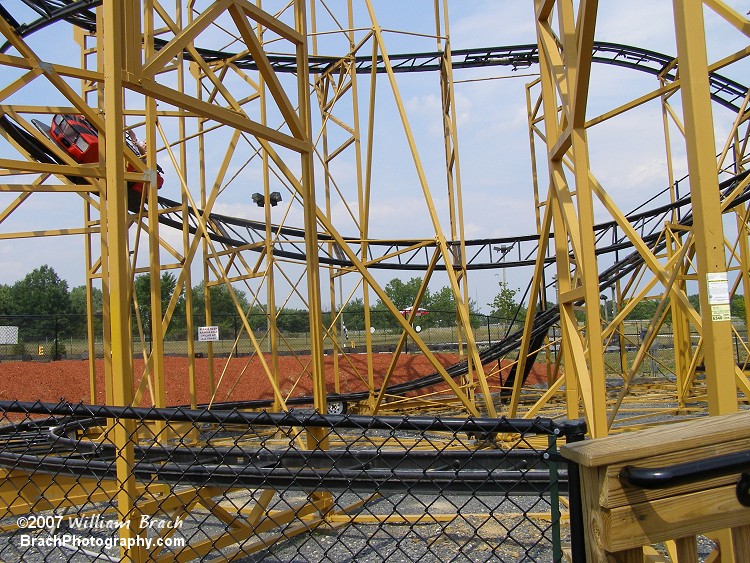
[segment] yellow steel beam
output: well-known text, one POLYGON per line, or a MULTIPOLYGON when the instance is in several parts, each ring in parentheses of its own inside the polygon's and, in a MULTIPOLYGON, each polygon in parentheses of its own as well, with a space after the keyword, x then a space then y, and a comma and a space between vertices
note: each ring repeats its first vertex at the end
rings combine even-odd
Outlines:
POLYGON ((741 32, 748 37, 750 37, 750 23, 747 18, 739 13, 721 0, 704 0, 704 4, 723 18, 729 23, 741 32))
POLYGON ((623 400, 628 391, 632 381, 638 370, 642 362, 648 353, 669 310, 667 306, 669 294, 672 290, 674 284, 681 272, 680 263, 687 252, 690 244, 686 244, 671 258, 675 265, 668 281, 664 288, 664 292, 655 312, 646 330, 646 333, 630 368, 625 378, 623 385, 619 390, 617 399, 608 416, 607 422, 609 427, 611 428, 623 400))
MULTIPOLYGON (((304 142, 307 149, 300 151, 301 166, 302 172, 300 185, 303 202, 304 226, 306 235, 305 242, 309 318, 310 324, 310 347, 314 405, 318 412, 327 412, 324 362, 323 357, 322 314, 319 269, 317 228, 316 216, 318 209, 315 198, 314 167, 312 156, 311 130, 312 126, 308 92, 309 74, 308 54, 306 46, 301 43, 296 46, 297 76, 297 93, 299 104, 299 118, 304 130, 304 142)), ((294 0, 295 30, 304 37, 307 35, 307 24, 306 3, 302 0, 294 0)), ((320 433, 315 432, 311 443, 319 441, 320 433)))
MULTIPOLYGON (((467 410, 477 417, 480 413, 473 404, 447 372, 413 327, 409 325, 386 293, 367 269, 357 255, 349 246, 346 241, 338 232, 330 221, 321 210, 316 208, 317 220, 325 231, 331 235, 358 272, 364 277, 366 281, 386 307, 393 317, 409 335, 434 368, 438 371, 449 386, 454 392, 467 410)), ((282 172, 297 193, 304 193, 299 182, 270 144, 261 141, 270 158, 282 172)))
MULTIPOLYGON (((277 104, 278 108, 295 138, 305 141, 309 138, 304 126, 296 112, 273 68, 259 40, 255 35, 243 13, 235 7, 228 9, 248 50, 259 70, 260 74, 264 80, 268 90, 277 104)), ((300 102, 306 104, 310 97, 306 96, 300 102)))
POLYGON ((192 112, 207 119, 218 121, 234 129, 248 133, 261 139, 265 139, 286 148, 299 152, 305 152, 310 150, 310 141, 302 141, 291 136, 257 123, 233 110, 208 102, 204 102, 169 87, 159 84, 156 80, 138 77, 134 75, 127 78, 126 84, 129 89, 192 112))
MULTIPOLYGON (((403 330, 392 356, 391 362, 385 373, 381 387, 372 407, 372 414, 376 415, 386 395, 387 388, 390 382, 390 378, 394 372, 404 346, 407 340, 407 332, 403 330)), ((440 255, 438 251, 434 252, 419 288, 411 311, 408 316, 407 321, 409 325, 412 325, 419 306, 428 288, 429 281, 440 258, 440 255)))
MULTIPOLYGON (((469 354, 476 370, 480 388, 483 394, 484 404, 489 416, 496 417, 496 411, 486 379, 483 371, 482 364, 472 330, 468 312, 468 303, 464 302, 453 264, 453 255, 448 246, 434 204, 420 157, 416 147, 404 106, 399 91, 395 75, 385 48, 382 30, 378 22, 371 0, 366 0, 367 9, 373 26, 374 35, 379 47, 404 130, 425 200, 436 237, 437 243, 446 266, 446 271, 452 292, 457 304, 457 311, 462 325, 467 328, 467 343, 469 350, 469 354)), ((449 386, 453 383, 451 379, 449 386)))
MULTIPOLYGON (((647 102, 660 97, 666 98, 679 90, 682 85, 678 77, 674 80, 663 84, 658 88, 601 115, 590 119, 586 123, 586 127, 588 128, 628 111, 647 102)), ((727 65, 737 61, 750 55, 750 47, 746 47, 735 54, 709 65, 709 71, 715 72, 727 65)))
MULTIPOLYGON (((573 93, 572 108, 572 128, 585 128, 586 111, 591 70, 594 35, 598 5, 598 0, 582 0, 579 5, 579 11, 576 23, 575 36, 576 61, 574 78, 575 83, 571 80, 573 93)), ((572 68, 569 64, 569 73, 572 68)))
MULTIPOLYGON (((154 387, 154 406, 162 408, 167 406, 166 397, 164 354, 165 349, 164 342, 165 330, 163 324, 162 311, 161 248, 159 232, 159 215, 156 154, 156 101, 152 98, 147 98, 145 111, 146 129, 146 158, 149 175, 149 181, 144 186, 148 203, 148 245, 150 292, 151 336, 151 347, 154 387)), ((154 25, 153 10, 146 9, 144 13, 145 40, 144 45, 145 55, 147 59, 153 55, 155 50, 153 41, 154 33, 154 25)), ((165 424, 161 421, 157 426, 157 441, 166 442, 165 424)), ((140 54, 140 45, 136 44, 134 46, 140 54)))
POLYGON ((734 363, 731 336, 731 325, 724 293, 729 294, 726 279, 727 270, 724 256, 723 233, 715 150, 703 13, 703 3, 699 0, 676 0, 673 2, 682 89, 683 111, 686 132, 687 154, 693 208, 699 291, 704 340, 706 376, 708 381, 709 411, 711 415, 725 414, 737 410, 737 396, 734 378, 734 363))
MULTIPOLYGON (((516 374, 507 416, 515 418, 520 398, 520 394, 530 346, 533 323, 536 312, 537 295, 531 293, 525 319, 522 339, 519 349, 518 363, 516 369, 516 374)), ((539 232, 539 243, 531 288, 539 288, 541 300, 546 302, 546 297, 543 282, 543 273, 549 242, 553 213, 552 209, 547 204, 539 232)))
POLYGON ((146 63, 141 71, 145 77, 153 77, 159 72, 163 70, 166 65, 203 31, 215 22, 219 15, 223 12, 233 3, 232 0, 218 0, 214 2, 187 26, 181 30, 165 45, 157 52, 147 57, 146 63))
POLYGON ((295 26, 293 27, 286 24, 278 18, 246 0, 233 0, 236 5, 240 7, 245 12, 247 16, 255 21, 262 26, 274 33, 291 42, 297 49, 305 44, 307 35, 306 30, 300 29, 297 21, 295 21, 295 26))
MULTIPOLYGON (((108 245, 108 290, 104 296, 108 301, 107 318, 110 329, 113 404, 117 406, 130 406, 133 393, 130 325, 129 278, 127 219, 127 192, 125 188, 124 167, 120 165, 109 165, 106 170, 106 189, 105 196, 107 212, 106 218, 108 245)), ((108 125, 105 137, 105 162, 120 163, 125 150, 122 132, 124 99, 123 88, 123 57, 121 49, 123 42, 133 38, 126 38, 123 33, 124 3, 118 0, 105 0, 103 5, 104 69, 104 109, 108 125)), ((134 421, 122 419, 114 425, 114 434, 117 453, 115 461, 118 485, 117 504, 118 520, 125 524, 120 530, 121 540, 133 540, 139 533, 136 523, 137 519, 135 512, 136 486, 134 474, 134 421)), ((134 553, 121 548, 121 556, 133 557, 134 553)))

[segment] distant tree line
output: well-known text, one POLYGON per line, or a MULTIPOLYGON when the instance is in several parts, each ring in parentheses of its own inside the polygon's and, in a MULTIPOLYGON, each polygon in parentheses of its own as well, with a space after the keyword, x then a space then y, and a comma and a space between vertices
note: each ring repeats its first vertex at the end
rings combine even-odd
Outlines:
MULTIPOLYGON (((67 282, 61 279, 51 267, 44 265, 27 274, 23 279, 11 285, 0 285, 0 315, 34 315, 40 317, 31 330, 40 334, 85 334, 86 322, 86 286, 78 286, 69 290, 67 282)), ((416 318, 415 323, 424 327, 452 326, 456 324, 456 304, 452 290, 446 286, 435 292, 426 290, 420 303, 414 304, 422 283, 422 278, 414 277, 405 282, 395 277, 384 286, 384 291, 400 311, 416 305, 429 313, 416 318)), ((241 317, 237 313, 238 309, 244 311, 253 330, 261 331, 266 329, 268 322, 265 304, 252 303, 244 291, 220 284, 210 286, 209 294, 211 315, 210 323, 220 327, 220 334, 231 335, 242 329, 241 317)), ((492 321, 523 321, 527 309, 518 299, 519 290, 510 289, 506 283, 500 283, 498 293, 489 304, 492 321)), ((329 325, 335 317, 338 327, 342 324, 349 330, 365 330, 365 308, 362 298, 353 298, 343 307, 343 311, 325 312, 323 321, 329 325)), ((151 321, 150 276, 144 273, 135 277, 134 292, 138 315, 133 315, 134 326, 139 315, 146 334, 150 333, 151 321)), ((304 332, 309 330, 309 315, 306 309, 285 308, 277 313, 277 327, 286 332, 304 332)), ((396 329, 400 325, 379 298, 370 308, 371 325, 377 329, 396 329)), ((175 310, 166 334, 176 337, 184 337, 186 329, 185 311, 186 301, 183 291, 177 298, 175 310)), ((202 281, 192 289, 194 326, 205 326, 205 287, 202 281)), ((176 289, 176 276, 167 270, 161 274, 161 296, 162 312, 166 311, 176 289)), ((628 316, 629 320, 650 319, 655 314, 658 302, 654 300, 644 300, 638 304, 628 316)), ((735 295, 731 303, 731 312, 734 317, 745 319, 745 307, 742 295, 735 295)), ((476 301, 469 299, 469 309, 472 325, 476 327, 484 323, 486 317, 478 312, 476 301)), ((102 312, 102 292, 97 288, 92 289, 93 312, 102 312)), ((611 301, 603 300, 602 317, 612 316, 611 301)), ((688 298, 698 308, 698 295, 693 295, 688 298)))
MULTIPOLYGON (((649 300, 643 300, 636 305, 633 310, 628 316, 628 319, 651 319, 655 314, 658 307, 659 301, 654 298, 649 300)), ((743 294, 735 294, 731 300, 730 305, 731 317, 745 320, 746 311, 743 294)), ((695 294, 687 297, 695 309, 700 312, 700 308, 699 295, 695 294)), ((671 322, 671 310, 666 313, 666 322, 671 322)))
MULTIPOLYGON (((27 274, 23 279, 11 285, 0 285, 0 316, 36 316, 39 320, 24 323, 26 336, 54 334, 85 334, 87 314, 86 289, 83 285, 69 289, 66 281, 61 279, 51 266, 44 265, 27 274)), ((243 329, 238 309, 244 312, 252 329, 256 331, 265 330, 268 324, 265 304, 252 303, 245 291, 222 284, 210 286, 209 294, 211 315, 210 324, 219 326, 221 335, 232 335, 243 329)), ((419 307, 429 311, 428 315, 416 319, 415 323, 424 326, 449 326, 456 323, 456 306, 450 288, 444 287, 436 292, 426 291, 419 307)), ((148 339, 151 327, 150 274, 140 274, 134 280, 133 326, 136 331, 138 318, 148 339)), ((350 330, 365 330, 364 301, 360 298, 353 298, 340 310, 324 312, 323 321, 328 324, 334 321, 350 330)), ((421 278, 413 278, 406 282, 395 278, 383 288, 400 311, 413 306, 421 283, 421 278)), ((279 329, 288 332, 304 332, 309 330, 309 312, 305 309, 285 308, 277 313, 276 323, 279 329)), ((175 337, 184 336, 186 331, 185 296, 183 291, 177 297, 167 335, 175 337)), ((205 284, 201 282, 192 289, 192 303, 194 326, 207 325, 205 284)), ((377 328, 396 328, 400 325, 380 299, 371 306, 371 325, 377 328)), ((173 273, 166 271, 161 274, 161 299, 162 315, 166 311, 176 290, 177 278, 173 273)), ((99 323, 102 306, 102 291, 92 287, 92 303, 95 317, 99 323)), ((472 299, 469 305, 476 326, 482 322, 472 299)))
MULTIPOLYGON (((19 315, 39 317, 32 322, 24 322, 19 328, 20 335, 25 338, 40 336, 61 335, 79 332, 85 334, 86 322, 86 294, 84 286, 76 287, 69 291, 67 282, 61 279, 51 267, 45 265, 34 270, 13 285, 0 285, 0 315, 12 316, 19 315)), ((101 311, 101 291, 95 297, 95 306, 101 311)))

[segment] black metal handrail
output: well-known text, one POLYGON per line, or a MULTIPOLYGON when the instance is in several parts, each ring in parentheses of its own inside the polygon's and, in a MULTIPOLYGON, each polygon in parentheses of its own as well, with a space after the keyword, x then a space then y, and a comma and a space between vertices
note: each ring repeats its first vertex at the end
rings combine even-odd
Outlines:
POLYGON ((637 467, 630 465, 623 467, 618 475, 622 482, 629 485, 646 489, 668 488, 739 473, 740 477, 736 485, 736 493, 737 499, 743 506, 750 507, 750 450, 712 457, 695 461, 681 463, 663 467, 637 467))
POLYGON ((681 463, 663 467, 637 467, 629 465, 622 468, 619 475, 621 481, 630 485, 647 489, 668 488, 712 478, 729 475, 750 469, 750 450, 722 455, 695 461, 681 463))

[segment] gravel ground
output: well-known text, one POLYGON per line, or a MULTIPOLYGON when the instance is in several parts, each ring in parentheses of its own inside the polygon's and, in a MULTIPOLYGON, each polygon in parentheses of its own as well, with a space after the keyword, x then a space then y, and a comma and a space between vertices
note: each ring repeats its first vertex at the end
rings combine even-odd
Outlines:
MULTIPOLYGON (((345 493, 335 496, 334 510, 359 515, 361 519, 353 524, 333 520, 295 535, 290 525, 277 526, 273 532, 252 536, 246 541, 211 552, 221 560, 221 555, 246 563, 268 561, 391 562, 501 561, 506 562, 531 561, 547 562, 553 560, 552 531, 548 517, 541 516, 550 512, 549 496, 518 496, 504 497, 484 496, 388 494, 372 499, 356 512, 345 509, 355 503, 367 500, 362 494, 345 493), (423 517, 420 522, 374 524, 372 520, 394 515, 423 517), (265 544, 251 554, 241 551, 258 541, 265 544)), ((58 562, 119 561, 117 547, 102 548, 97 546, 77 550, 28 544, 32 539, 37 541, 66 536, 89 540, 97 538, 103 541, 117 536, 110 530, 68 524, 53 530, 9 530, 17 518, 11 516, 0 523, 0 555, 1 561, 58 562)), ((185 538, 191 545, 227 530, 227 526, 206 510, 198 508, 189 512, 182 527, 175 533, 174 538, 185 538)), ((638 423, 663 423, 675 419, 668 411, 677 407, 674 403, 660 402, 661 412, 653 412, 653 404, 631 399, 614 426, 626 425, 628 417, 638 417, 638 423)), ((259 492, 232 491, 223 498, 223 506, 230 515, 253 505, 259 492)), ((306 499, 303 493, 286 492, 273 498, 272 507, 276 510, 287 510, 306 499)), ((709 539, 700 536, 698 543, 699 561, 706 561, 715 545, 709 539)), ((567 525, 564 521, 560 531, 563 544, 568 540, 567 525)), ((106 506, 90 505, 85 510, 103 513, 106 506)), ((612 379, 610 389, 616 388, 618 381, 612 379)), ((664 553, 663 546, 654 546, 664 553)), ((147 537, 156 538, 151 531, 147 537)))
MULTIPOLYGON (((542 562, 553 561, 550 523, 543 518, 524 518, 524 511, 537 513, 549 509, 548 499, 521 497, 503 499, 488 497, 392 495, 375 499, 357 513, 362 516, 425 515, 421 523, 374 525, 370 524, 322 525, 303 534, 280 541, 269 534, 251 537, 249 541, 254 542, 260 538, 267 542, 267 549, 234 560, 245 563, 265 561, 298 562, 404 562, 423 561, 430 562, 537 561, 542 562), (441 516, 459 512, 458 518, 440 522, 441 516)), ((36 540, 74 534, 80 538, 112 539, 117 536, 111 531, 64 525, 55 530, 19 530, 14 533, 0 535, 0 557, 3 561, 46 562, 86 562, 95 560, 94 552, 101 553, 100 560, 118 560, 118 549, 88 549, 89 553, 52 547, 24 547, 22 535, 36 540)), ((189 514, 177 537, 187 537, 193 543, 226 528, 215 518, 200 510, 189 514)), ((337 498, 336 503, 340 508, 361 499, 359 495, 345 494, 337 498)), ((240 507, 251 500, 249 493, 234 494, 231 502, 240 507)), ((284 508, 299 498, 287 494, 285 499, 278 499, 276 508, 284 508)), ((233 554, 232 547, 221 551, 228 558, 233 554)), ((4 525, 15 519, 5 519, 4 525)))

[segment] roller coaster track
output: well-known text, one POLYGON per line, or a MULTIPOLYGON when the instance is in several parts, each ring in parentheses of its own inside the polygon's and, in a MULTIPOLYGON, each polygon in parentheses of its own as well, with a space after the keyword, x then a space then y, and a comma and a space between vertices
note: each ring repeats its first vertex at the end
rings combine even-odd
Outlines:
MULTIPOLYGON (((498 269, 534 265, 539 239, 534 235, 516 237, 469 240, 465 242, 467 270, 498 269), (513 249, 501 262, 494 246, 501 246, 513 249)), ((92 32, 96 30, 94 9, 102 0, 22 0, 41 17, 29 23, 20 23, 1 5, 0 13, 23 38, 58 21, 65 21, 92 32)), ((381 240, 368 241, 368 256, 357 256, 370 269, 426 270, 436 243, 423 240, 381 240)), ((677 69, 674 57, 645 49, 613 43, 594 42, 593 60, 598 63, 619 66, 674 80, 677 69)), ((533 44, 510 46, 453 50, 451 63, 454 69, 496 66, 509 66, 515 70, 538 63, 538 46, 533 44)), ((263 240, 265 236, 265 224, 211 213, 211 235, 214 240, 233 246, 242 246, 263 240)), ((719 104, 736 112, 740 110, 738 103, 747 95, 747 87, 716 73, 709 73, 712 98, 719 104)), ((444 54, 440 52, 409 54, 393 54, 389 56, 395 72, 414 72, 435 71, 441 67, 444 54)), ((304 262, 304 230, 292 227, 273 227, 277 239, 273 253, 281 257, 304 262)), ((639 213, 634 211, 628 217, 635 230, 642 233, 652 230, 651 226, 661 224, 664 218, 690 204, 689 198, 683 198, 677 203, 639 213)), ((630 246, 613 222, 597 225, 597 253, 601 255, 624 250, 630 246)), ((320 262, 333 267, 350 267, 350 263, 341 257, 340 249, 329 250, 331 236, 320 232, 320 262)), ((255 63, 251 56, 238 57, 235 53, 198 49, 205 61, 219 61, 230 58, 238 68, 255 69, 255 63)), ((183 221, 176 202, 161 197, 160 206, 173 211, 163 214, 162 223, 180 229, 183 221)), ((331 57, 310 57, 310 72, 321 74, 345 59, 331 57)), ((276 72, 296 72, 296 59, 292 56, 271 55, 269 59, 276 72)), ((372 56, 351 58, 359 73, 370 73, 372 69, 372 56)), ((378 58, 376 72, 385 72, 383 60, 378 58)), ((195 212, 190 210, 191 229, 196 230, 195 212)), ((359 254, 358 239, 348 237, 359 254)), ((435 269, 446 270, 445 264, 438 264, 435 269)), ((3 53, 10 45, 6 43, 0 49, 3 53)), ((187 51, 182 54, 190 61, 191 55, 187 51)), ((51 162, 59 160, 53 155, 48 155, 51 162)), ((34 147, 34 154, 45 149, 34 147)), ((449 242, 449 246, 458 246, 458 242, 449 242)), ((157 49, 167 42, 160 40, 157 49)))
MULTIPOLYGON (((470 240, 465 241, 467 270, 495 269, 534 265, 539 246, 538 235, 470 240), (498 261, 492 250, 496 246, 511 247, 513 254, 509 260, 498 261)), ((93 10, 102 0, 23 0, 41 16, 31 23, 21 24, 0 4, 0 13, 13 27, 20 36, 27 36, 58 21, 64 21, 94 32, 96 19, 93 10)), ((413 240, 368 240, 368 256, 359 256, 367 268, 406 271, 426 271, 435 242, 417 239, 413 240)), ((619 44, 594 42, 593 62, 619 66, 675 80, 677 66, 673 57, 648 50, 619 44)), ((597 255, 615 254, 614 265, 600 274, 600 288, 604 290, 642 266, 643 260, 615 221, 596 225, 597 255)), ((691 198, 685 194, 672 203, 627 215, 628 220, 654 254, 664 250, 666 244, 662 235, 663 224, 677 216, 680 226, 692 225, 691 198)), ((514 70, 538 63, 538 48, 535 44, 451 51, 453 69, 504 66, 514 70)), ((247 247, 265 240, 266 223, 210 213, 208 224, 209 238, 231 247, 247 247)), ((274 225, 273 255, 305 263, 304 229, 274 225)), ((31 134, 5 116, 0 116, 0 126, 36 160, 49 163, 61 163, 60 157, 52 153, 31 134)), ((740 111, 739 103, 747 94, 747 87, 716 73, 709 73, 712 100, 733 111, 740 111)), ((414 72, 435 71, 441 67, 444 54, 440 52, 389 55, 395 72, 414 72)), ((189 231, 196 233, 200 211, 188 209, 187 218, 183 217, 180 203, 159 197, 159 204, 165 211, 160 213, 159 222, 179 230, 187 220, 189 231)), ((352 61, 358 73, 372 73, 372 56, 350 58, 310 57, 310 72, 323 74, 344 60, 352 61)), ((522 331, 518 331, 484 349, 479 355, 483 363, 494 362, 520 347, 522 331)), ((352 263, 343 258, 327 233, 319 233, 319 259, 321 264, 342 268, 352 267, 352 263)), ((531 350, 536 350, 551 327, 559 321, 559 311, 554 307, 539 313, 534 320, 531 350)), ((387 395, 399 395, 440 383, 443 378, 438 372, 386 388, 387 395)), ((255 64, 251 57, 236 57, 235 53, 197 49, 205 61, 212 62, 230 58, 240 68, 253 69, 255 64)), ((269 56, 276 72, 296 72, 296 58, 289 56, 269 56)), ((723 198, 732 193, 747 172, 723 181, 720 187, 723 198)), ((329 400, 357 401, 367 398, 368 392, 329 395, 329 400)), ((221 408, 235 406, 258 408, 270 406, 270 401, 261 400, 241 403, 222 403, 221 408)), ((448 375, 457 378, 468 372, 465 360, 447 368, 448 375)), ((729 209, 750 199, 750 187, 727 203, 729 209)), ((344 237, 356 254, 360 252, 360 239, 344 237)), ((312 398, 301 397, 288 400, 287 405, 309 404, 312 398)), ((376 72, 386 72, 382 59, 376 59, 376 72)), ((82 178, 69 177, 76 184, 86 183, 82 178)), ((544 261, 551 264, 555 257, 547 256, 544 261)), ((533 361, 528 361, 524 380, 533 361)), ((6 43, 0 49, 3 53, 10 45, 6 43)), ((516 377, 513 371, 506 386, 516 377)), ((448 246, 458 246, 458 241, 451 241, 448 246)), ((446 265, 438 265, 435 269, 445 269, 446 265)))
MULTIPOLYGON (((25 4, 39 14, 39 18, 29 23, 20 23, 0 4, 0 16, 4 17, 22 38, 59 21, 65 21, 94 33, 96 29, 96 16, 93 9, 101 4, 101 0, 22 0, 25 4)), ((646 49, 607 42, 595 42, 593 49, 593 62, 624 67, 662 77, 670 82, 676 79, 678 67, 673 57, 646 49)), ((451 64, 454 69, 506 66, 513 69, 526 68, 538 63, 539 59, 538 46, 534 44, 451 50, 451 64)), ((443 63, 444 52, 425 52, 410 54, 394 54, 389 56, 394 73, 439 71, 443 63)), ((738 103, 743 100, 747 92, 747 87, 717 73, 710 73, 709 78, 712 99, 719 104, 735 112, 740 110, 738 103)), ((372 72, 372 56, 357 56, 348 58, 312 56, 309 60, 311 74, 323 74, 344 60, 351 61, 354 65, 357 73, 368 74, 372 72)), ((257 70, 256 64, 250 55, 239 57, 234 53, 198 48, 198 52, 205 61, 212 62, 230 59, 240 69, 257 70)), ((269 55, 269 60, 276 72, 296 72, 296 57, 289 55, 269 55)), ((376 72, 386 72, 383 58, 378 56, 376 72)), ((165 40, 157 40, 154 46, 158 49, 166 44, 165 40)), ((0 47, 0 54, 8 50, 9 42, 0 47)), ((186 60, 192 60, 191 54, 187 52, 182 53, 186 60)))
MULTIPOLYGON (((632 251, 624 257, 619 254, 633 248, 616 222, 612 221, 595 226, 598 255, 615 254, 614 265, 600 274, 600 290, 612 287, 619 280, 629 275, 644 263, 638 252, 632 251)), ((662 233, 664 223, 676 216, 681 227, 692 226, 691 197, 684 195, 675 202, 628 215, 629 222, 656 255, 667 246, 662 233)), ((251 248, 265 238, 265 223, 211 213, 207 225, 210 239, 230 247, 251 248)), ((398 261, 378 260, 370 254, 365 261, 368 267, 395 270, 423 270, 427 268, 427 262, 416 262, 416 252, 425 254, 436 244, 416 240, 402 241, 371 241, 370 246, 384 249, 384 255, 397 254, 398 261), (404 251, 396 252, 399 247, 420 247, 404 258, 404 251)), ((466 249, 486 249, 501 244, 524 249, 523 258, 502 263, 476 260, 480 253, 474 250, 472 258, 468 262, 468 269, 482 269, 503 267, 531 266, 535 263, 539 240, 536 234, 512 238, 473 240, 466 241, 466 249)), ((277 238, 273 250, 274 255, 305 263, 304 229, 275 226, 273 230, 277 238)), ((4 130, 36 159, 47 163, 60 162, 59 157, 49 151, 35 137, 5 116, 0 116, 0 127, 4 130)), ((519 330, 484 349, 479 355, 483 364, 495 361, 518 349, 523 333, 519 330)), ((559 321, 559 311, 554 307, 540 313, 534 320, 531 350, 538 350, 549 329, 559 321)), ((184 227, 181 203, 160 197, 159 204, 165 211, 159 213, 159 223, 180 230, 184 227)), ((402 384, 389 386, 386 390, 387 395, 402 395, 408 392, 438 384, 442 381, 442 376, 436 372, 402 384)), ((750 199, 750 185, 739 194, 734 193, 739 184, 749 173, 745 172, 721 183, 722 200, 732 193, 734 198, 727 206, 727 211, 750 199)), ((324 233, 320 233, 319 261, 323 264, 343 268, 352 267, 353 263, 331 255, 327 247, 332 238, 324 233)), ((329 400, 356 401, 366 399, 368 392, 329 395, 329 400)), ((468 366, 465 360, 447 368, 448 375, 455 378, 466 374, 468 366)), ((189 208, 187 216, 189 230, 195 235, 198 220, 202 213, 189 208)), ((272 401, 258 400, 249 402, 221 404, 258 408, 270 406, 272 401)), ((306 404, 312 400, 308 396, 289 399, 287 405, 306 404)), ((344 238, 352 243, 354 253, 359 251, 358 239, 344 238)), ((511 372, 507 384, 512 384, 516 372, 511 372)), ((524 380, 534 361, 528 361, 524 380)), ((81 179, 73 177, 71 181, 79 183, 81 179)), ((549 257, 545 262, 552 263, 555 258, 549 257)))
MULTIPOLYGON (((111 442, 87 440, 87 430, 105 427, 109 418, 192 423, 205 434, 196 446, 184 441, 178 445, 155 443, 134 445, 133 476, 143 482, 157 481, 182 486, 252 487, 315 490, 324 480, 326 491, 372 491, 374 482, 380 494, 402 492, 407 486, 410 492, 497 495, 538 495, 549 486, 549 467, 533 449, 516 448, 498 454, 496 449, 468 449, 444 448, 438 451, 410 451, 410 465, 403 464, 403 450, 393 449, 335 447, 328 449, 300 450, 292 445, 271 447, 249 443, 202 446, 215 432, 215 424, 225 429, 232 425, 242 429, 245 439, 257 428, 273 428, 317 426, 360 437, 368 431, 408 432, 432 430, 482 435, 504 432, 520 433, 564 434, 565 428, 548 419, 510 420, 505 418, 476 420, 446 419, 436 422, 430 418, 406 417, 321 416, 317 414, 285 413, 245 413, 228 410, 217 413, 206 410, 127 408, 62 404, 57 406, 1 401, 0 409, 52 415, 47 418, 27 421, 0 428, 0 465, 14 470, 101 480, 117 478, 115 462, 119 452, 111 442)), ((567 492, 567 470, 559 472, 561 491, 567 492)))

